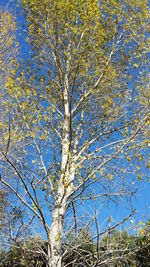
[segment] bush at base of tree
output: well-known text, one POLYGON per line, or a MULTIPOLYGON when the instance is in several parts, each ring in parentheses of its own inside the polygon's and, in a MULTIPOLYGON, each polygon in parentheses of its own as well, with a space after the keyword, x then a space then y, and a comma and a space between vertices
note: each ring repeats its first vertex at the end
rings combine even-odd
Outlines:
MULTIPOLYGON (((127 231, 122 232, 114 231, 108 234, 100 240, 99 244, 93 241, 91 241, 91 237, 88 233, 84 232, 77 238, 69 237, 66 244, 64 244, 63 250, 65 250, 65 247, 69 248, 65 254, 63 260, 63 266, 72 267, 91 267, 95 266, 110 267, 150 267, 150 245, 149 234, 142 236, 129 235, 127 231)), ((46 264, 42 255, 42 251, 46 251, 47 246, 45 242, 37 238, 32 237, 27 242, 20 243, 20 247, 14 246, 8 251, 2 251, 0 255, 0 267, 46 267, 46 264)))

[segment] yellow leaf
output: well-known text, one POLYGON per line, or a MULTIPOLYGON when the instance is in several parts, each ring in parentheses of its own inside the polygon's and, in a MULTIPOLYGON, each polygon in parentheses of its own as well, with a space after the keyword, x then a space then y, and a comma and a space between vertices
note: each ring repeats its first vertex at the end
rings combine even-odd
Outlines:
POLYGON ((150 125, 150 119, 148 119, 145 124, 146 126, 150 125))
POLYGON ((129 161, 131 161, 131 157, 127 156, 126 159, 129 161))

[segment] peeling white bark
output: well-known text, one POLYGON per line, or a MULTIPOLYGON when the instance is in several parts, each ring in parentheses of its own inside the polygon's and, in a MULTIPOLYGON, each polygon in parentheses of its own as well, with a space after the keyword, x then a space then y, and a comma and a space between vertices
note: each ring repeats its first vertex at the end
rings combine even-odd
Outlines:
POLYGON ((70 110, 69 95, 68 74, 69 62, 67 62, 67 68, 65 77, 64 82, 64 121, 62 139, 62 154, 61 171, 61 175, 58 187, 57 194, 55 202, 55 207, 52 214, 52 222, 49 234, 49 239, 50 245, 48 255, 49 253, 49 266, 47 267, 60 267, 62 266, 61 261, 61 245, 63 229, 63 222, 65 211, 66 211, 67 197, 68 189, 70 192, 69 177, 69 159, 70 137, 70 110))

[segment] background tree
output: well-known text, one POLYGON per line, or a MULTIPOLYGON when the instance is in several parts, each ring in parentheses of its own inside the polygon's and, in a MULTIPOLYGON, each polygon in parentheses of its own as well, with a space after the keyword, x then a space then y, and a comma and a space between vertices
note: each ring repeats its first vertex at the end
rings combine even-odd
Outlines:
POLYGON ((149 220, 145 223, 140 222, 141 226, 139 228, 138 245, 140 249, 139 250, 136 256, 137 266, 142 266, 140 267, 146 266, 150 266, 150 222, 149 220))
MULTIPOLYGON (((126 267, 133 266, 131 267, 140 266, 149 266, 149 237, 147 231, 149 227, 149 223, 148 221, 145 227, 140 228, 140 235, 136 233, 135 235, 131 234, 126 230, 122 232, 122 231, 111 230, 106 231, 104 237, 103 235, 98 244, 95 239, 94 242, 89 233, 83 229, 80 230, 81 235, 74 238, 71 234, 67 237, 65 242, 63 244, 63 252, 67 246, 67 253, 63 255, 63 260, 64 266, 73 267, 85 266, 89 267, 96 266, 108 267, 113 266, 122 266, 126 267)), ((22 267, 45 267, 46 265, 45 260, 41 252, 43 249, 46 254, 47 248, 47 242, 46 242, 38 237, 31 237, 28 239, 20 242, 8 250, 1 252, 0 257, 0 266, 7 267, 11 266, 22 267)))
POLYGON ((136 254, 138 253, 139 249, 137 243, 137 237, 132 234, 130 234, 126 231, 122 232, 116 231, 111 232, 113 233, 108 233, 106 237, 102 238, 102 239, 99 246, 99 266, 104 266, 102 267, 111 266, 137 266, 136 263, 136 254))
MULTIPOLYGON (((10 101, 3 101, 2 110, 6 118, 10 117, 9 135, 5 133, 5 126, 1 127, 6 140, 1 142, 0 153, 0 162, 2 170, 1 181, 3 185, 15 194, 15 199, 19 199, 32 215, 28 214, 29 220, 42 229, 48 244, 47 255, 43 254, 48 267, 63 266, 62 242, 69 231, 72 231, 75 237, 79 229, 93 224, 95 216, 91 219, 89 214, 87 201, 92 206, 98 207, 100 198, 102 204, 108 197, 116 202, 123 194, 130 197, 132 193, 128 178, 131 174, 138 177, 141 170, 139 160, 143 159, 142 154, 147 143, 147 130, 149 123, 149 101, 141 101, 139 86, 144 88, 144 93, 147 85, 147 66, 148 40, 147 36, 148 26, 148 10, 147 1, 120 1, 114 0, 106 1, 52 1, 46 0, 42 2, 38 0, 31 1, 23 0, 22 4, 26 17, 26 26, 27 40, 30 45, 30 53, 27 59, 20 60, 11 68, 11 72, 6 76, 4 91, 10 101), (82 212, 83 201, 88 212, 82 212), (6 103, 9 103, 9 107, 6 111, 6 103), (72 218, 74 218, 74 224, 72 227, 72 218)), ((147 93, 143 94, 143 99, 147 99, 147 93)), ((147 165, 142 168, 144 172, 147 165)))
MULTIPOLYGON (((6 156, 9 148, 10 138, 12 145, 15 145, 15 141, 14 134, 10 129, 10 118, 11 116, 9 108, 10 99, 5 87, 6 80, 8 81, 13 74, 14 76, 17 60, 16 62, 18 51, 18 44, 16 38, 16 25, 15 20, 12 14, 6 10, 2 10, 0 7, 0 115, 1 113, 0 120, 0 149, 5 152, 6 156), (10 130, 12 135, 11 138, 10 136, 10 130)), ((8 242, 9 235, 10 229, 17 219, 19 219, 19 208, 15 207, 11 202, 13 199, 11 192, 8 188, 4 188, 1 182, 0 187, 0 223, 1 239, 0 243, 1 247, 5 246, 5 241, 8 242)), ((3 175, 3 167, 1 170, 1 175, 3 175)))
POLYGON ((8 250, 3 250, 0 255, 0 266, 5 267, 13 266, 20 267, 28 267, 26 266, 33 267, 45 267, 46 265, 44 259, 42 258, 41 251, 43 246, 44 249, 44 242, 37 237, 31 237, 31 238, 16 243, 15 246, 12 247, 8 250))

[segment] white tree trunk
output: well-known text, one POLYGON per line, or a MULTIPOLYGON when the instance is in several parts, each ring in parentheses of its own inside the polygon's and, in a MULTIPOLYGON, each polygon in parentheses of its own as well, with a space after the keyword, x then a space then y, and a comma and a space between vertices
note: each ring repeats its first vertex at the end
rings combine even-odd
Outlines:
MULTIPOLYGON (((62 239, 63 229, 63 222, 66 209, 67 197, 69 190, 70 192, 69 175, 69 159, 70 137, 70 116, 69 95, 69 90, 68 79, 67 75, 68 71, 66 69, 66 73, 64 81, 64 121, 62 137, 62 155, 61 170, 61 174, 57 191, 57 195, 55 201, 55 206, 52 215, 52 223, 50 228, 49 237, 49 241, 48 256, 49 258, 48 263, 48 267, 62 267, 61 250, 62 239)), ((67 68, 69 67, 69 63, 67 61, 67 68)))
POLYGON ((63 224, 63 219, 65 212, 65 206, 60 207, 62 208, 57 208, 57 206, 53 212, 53 219, 52 224, 50 229, 49 242, 50 243, 48 246, 48 267, 60 267, 62 266, 61 259, 61 244, 62 240, 63 224))

